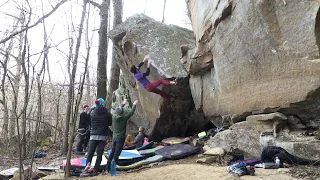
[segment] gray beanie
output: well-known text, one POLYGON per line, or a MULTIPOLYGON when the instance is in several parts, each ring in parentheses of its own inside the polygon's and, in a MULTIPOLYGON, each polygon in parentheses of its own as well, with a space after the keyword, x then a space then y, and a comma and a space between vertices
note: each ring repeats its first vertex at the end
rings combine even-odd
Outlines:
POLYGON ((116 113, 120 115, 124 113, 124 111, 122 107, 120 106, 121 107, 117 107, 115 111, 116 113))

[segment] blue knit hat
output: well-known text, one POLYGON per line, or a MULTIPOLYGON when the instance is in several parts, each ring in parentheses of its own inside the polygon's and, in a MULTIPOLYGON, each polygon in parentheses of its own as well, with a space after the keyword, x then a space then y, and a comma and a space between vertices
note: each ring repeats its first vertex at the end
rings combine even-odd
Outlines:
POLYGON ((104 99, 100 98, 95 101, 96 107, 99 107, 104 106, 104 99))
POLYGON ((98 100, 102 106, 103 104, 104 106, 104 101, 105 103, 104 99, 100 98, 98 100))

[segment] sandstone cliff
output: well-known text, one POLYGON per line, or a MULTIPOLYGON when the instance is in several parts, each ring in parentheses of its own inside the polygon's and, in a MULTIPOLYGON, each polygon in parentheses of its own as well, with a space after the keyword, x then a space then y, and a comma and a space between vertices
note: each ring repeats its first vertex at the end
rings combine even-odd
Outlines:
POLYGON ((275 112, 281 112, 285 116, 290 116, 288 123, 292 126, 299 126, 300 130, 313 129, 319 128, 320 120, 319 97, 320 77, 320 58, 319 54, 320 40, 320 15, 319 10, 320 2, 316 0, 310 1, 290 0, 187 0, 189 11, 196 40, 196 47, 184 53, 182 61, 190 74, 190 86, 193 98, 197 109, 202 109, 205 117, 210 120, 217 126, 232 125, 229 130, 220 134, 212 140, 211 146, 239 147, 256 156, 262 145, 280 145, 285 146, 292 152, 305 157, 313 154, 315 158, 319 158, 320 154, 315 152, 319 152, 319 142, 309 139, 300 139, 293 137, 292 133, 276 138, 272 137, 260 136, 267 129, 259 128, 263 122, 253 120, 249 121, 247 116, 254 114, 261 114, 275 112), (306 149, 311 150, 306 155, 306 149), (304 144, 299 142, 309 142, 304 144))

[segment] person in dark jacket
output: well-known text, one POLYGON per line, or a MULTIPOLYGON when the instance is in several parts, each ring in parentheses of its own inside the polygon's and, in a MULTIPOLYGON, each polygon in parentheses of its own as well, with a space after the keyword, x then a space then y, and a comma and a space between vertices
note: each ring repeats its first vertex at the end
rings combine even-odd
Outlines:
POLYGON ((109 126, 113 125, 112 124, 112 116, 108 109, 104 107, 104 101, 101 97, 99 99, 95 101, 96 106, 92 111, 90 114, 91 118, 91 126, 90 137, 88 154, 86 163, 87 165, 84 171, 81 175, 83 177, 88 176, 92 176, 97 175, 100 170, 100 165, 101 163, 104 150, 108 136, 110 136, 109 126), (97 157, 95 164, 93 168, 90 168, 92 159, 95 151, 96 149, 97 157))
POLYGON ((113 119, 113 136, 112 149, 110 154, 108 158, 107 167, 107 172, 110 172, 111 162, 113 160, 113 158, 117 165, 118 163, 118 159, 121 153, 125 140, 126 128, 127 122, 134 113, 136 108, 136 104, 139 102, 137 100, 133 102, 133 105, 131 111, 127 114, 124 113, 124 111, 123 106, 129 102, 126 100, 124 100, 124 101, 120 107, 116 108, 116 112, 113 119))
POLYGON ((136 137, 134 139, 133 136, 129 134, 126 138, 125 140, 124 147, 131 146, 135 146, 137 148, 141 147, 142 146, 143 146, 145 139, 146 138, 147 138, 146 134, 144 133, 144 129, 141 125, 141 127, 139 127, 139 131, 136 137))
POLYGON ((84 105, 83 108, 84 109, 82 113, 80 114, 80 118, 79 122, 78 131, 79 141, 76 147, 76 151, 79 152, 80 152, 84 151, 82 150, 87 148, 87 141, 86 137, 90 126, 90 118, 88 114, 89 110, 89 106, 88 105, 84 105))
POLYGON ((137 136, 135 137, 134 142, 135 146, 138 148, 142 146, 143 146, 144 142, 146 136, 144 132, 144 128, 143 127, 139 127, 139 132, 137 136))
POLYGON ((148 76, 150 73, 150 66, 151 62, 149 56, 145 56, 144 60, 137 66, 139 67, 133 66, 130 69, 130 70, 133 74, 134 78, 140 83, 143 88, 150 92, 152 92, 158 94, 164 98, 165 99, 169 101, 169 102, 174 100, 174 97, 159 89, 157 88, 162 84, 167 86, 171 85, 169 84, 175 85, 178 83, 175 81, 171 81, 162 79, 152 82, 151 82, 145 77, 148 76), (140 72, 140 68, 147 62, 148 62, 147 67, 147 71, 144 73, 140 72))
POLYGON ((284 149, 280 147, 274 146, 267 146, 265 147, 264 147, 259 157, 259 159, 262 163, 269 162, 274 162, 276 157, 278 157, 280 160, 280 166, 287 166, 285 167, 291 166, 297 164, 304 165, 317 164, 317 162, 310 160, 301 158, 293 155, 288 152, 284 149))

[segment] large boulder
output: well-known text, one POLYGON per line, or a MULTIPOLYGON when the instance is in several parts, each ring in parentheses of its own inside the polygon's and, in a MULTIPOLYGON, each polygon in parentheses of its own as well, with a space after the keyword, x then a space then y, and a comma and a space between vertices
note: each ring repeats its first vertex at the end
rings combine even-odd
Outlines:
MULTIPOLYGON (((235 117, 258 110, 264 113, 267 108, 269 112, 279 111, 287 115, 297 115, 303 124, 313 121, 312 127, 319 127, 320 121, 320 110, 319 106, 320 98, 320 81, 319 77, 320 69, 319 49, 320 45, 320 15, 319 11, 320 1, 312 0, 307 2, 298 0, 283 1, 277 0, 187 0, 188 6, 196 41, 196 48, 187 47, 181 50, 183 56, 181 60, 190 74, 190 85, 193 98, 197 109, 202 109, 206 118, 210 119, 218 126, 222 125, 223 116, 235 117)), ((245 115, 241 120, 245 120, 245 115)))
POLYGON ((192 49, 192 45, 181 47, 182 56, 181 61, 190 75, 190 86, 196 109, 203 111, 205 118, 209 119, 218 127, 231 127, 229 129, 219 133, 208 142, 213 147, 222 147, 226 149, 236 147, 247 152, 249 156, 257 156, 263 146, 268 145, 277 145, 285 147, 288 151, 300 156, 314 159, 319 158, 319 142, 312 137, 297 137, 294 132, 279 132, 280 136, 278 138, 277 130, 288 129, 295 131, 315 130, 320 128, 320 26, 320 1, 312 0, 307 2, 298 0, 206 0, 186 0, 196 40, 196 47, 192 49))
POLYGON ((248 121, 244 121, 233 125, 227 130, 220 132, 211 138, 207 142, 207 146, 214 148, 219 148, 221 147, 229 151, 232 148, 238 148, 242 151, 245 152, 245 156, 249 158, 257 158, 263 147, 268 146, 278 146, 282 147, 294 155, 309 159, 316 160, 320 159, 320 140, 316 140, 314 136, 306 136, 302 134, 298 135, 294 133, 289 133, 285 131, 279 132, 279 137, 274 137, 272 132, 273 124, 268 124, 263 121, 256 120, 252 120, 248 121))
MULTIPOLYGON (((136 115, 130 119, 137 126, 144 126, 153 140, 160 140, 167 137, 174 136, 186 136, 193 135, 201 131, 206 122, 201 111, 196 111, 190 90, 188 73, 180 62, 181 53, 180 52, 180 46, 186 44, 194 45, 195 40, 191 31, 176 26, 168 25, 158 22, 142 14, 138 14, 131 17, 110 32, 109 36, 117 48, 116 52, 119 58, 118 64, 121 69, 124 79, 125 86, 120 87, 114 94, 113 103, 113 108, 128 94, 132 101, 138 99, 139 101, 137 108, 136 115), (165 101, 158 95, 147 91, 140 86, 133 77, 130 68, 133 65, 138 65, 148 53, 153 61, 150 74, 147 78, 151 81, 157 80, 161 78, 173 79, 179 77, 177 86, 172 85, 169 87, 159 87, 165 91, 171 93, 177 96, 176 100, 172 103, 165 101)), ((141 70, 145 70, 144 66, 141 70)))

